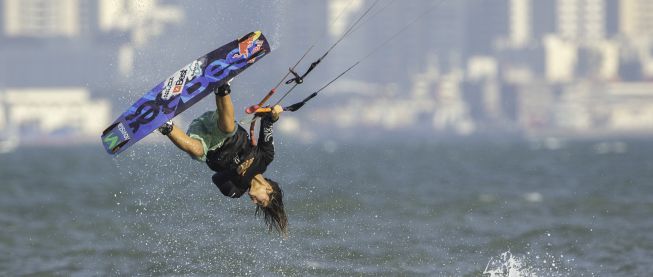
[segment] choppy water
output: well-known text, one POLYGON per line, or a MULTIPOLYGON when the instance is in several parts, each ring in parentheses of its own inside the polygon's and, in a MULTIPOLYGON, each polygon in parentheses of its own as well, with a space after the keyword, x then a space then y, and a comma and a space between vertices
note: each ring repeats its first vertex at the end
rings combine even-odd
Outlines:
POLYGON ((211 172, 204 166, 172 150, 172 145, 140 146, 113 160, 96 147, 20 149, 13 153, 0 155, 0 275, 167 275, 254 276, 649 276, 653 270, 653 184, 653 143, 635 142, 612 144, 577 142, 546 148, 524 142, 461 141, 424 143, 359 145, 330 143, 311 145, 277 144, 277 158, 268 172, 284 186, 291 233, 287 241, 266 232, 260 219, 253 218, 254 208, 246 198, 236 200, 223 197, 210 181, 211 172))

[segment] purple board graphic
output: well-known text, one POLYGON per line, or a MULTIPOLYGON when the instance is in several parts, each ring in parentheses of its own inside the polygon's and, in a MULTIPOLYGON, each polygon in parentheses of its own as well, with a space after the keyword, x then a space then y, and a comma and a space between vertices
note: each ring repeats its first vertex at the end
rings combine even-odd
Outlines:
POLYGON ((199 58, 187 65, 153 88, 134 104, 108 127, 103 132, 101 136, 102 143, 109 154, 115 155, 123 151, 155 130, 164 123, 187 109, 209 94, 215 89, 244 70, 271 51, 267 40, 259 30, 248 34, 221 47, 199 58))

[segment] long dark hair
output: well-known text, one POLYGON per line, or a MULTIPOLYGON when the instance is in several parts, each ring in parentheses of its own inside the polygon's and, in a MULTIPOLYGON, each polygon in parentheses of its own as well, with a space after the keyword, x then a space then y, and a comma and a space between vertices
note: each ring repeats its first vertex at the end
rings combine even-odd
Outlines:
POLYGON ((259 212, 262 212, 266 226, 268 227, 269 231, 275 230, 281 235, 285 237, 287 233, 288 222, 286 214, 284 210, 283 197, 283 192, 277 182, 270 180, 272 179, 264 178, 271 186, 273 190, 270 196, 270 202, 267 207, 262 207, 258 205, 255 214, 259 216, 259 212))

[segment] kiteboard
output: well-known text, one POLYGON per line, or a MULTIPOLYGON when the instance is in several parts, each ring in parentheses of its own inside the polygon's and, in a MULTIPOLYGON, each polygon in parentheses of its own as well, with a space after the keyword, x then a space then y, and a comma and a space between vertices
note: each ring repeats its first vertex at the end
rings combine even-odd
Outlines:
POLYGON ((165 123, 181 113, 208 95, 215 89, 240 73, 271 51, 268 41, 259 30, 248 34, 221 47, 193 61, 179 70, 150 90, 130 107, 102 132, 101 139, 103 146, 110 155, 117 155, 148 135, 165 123))

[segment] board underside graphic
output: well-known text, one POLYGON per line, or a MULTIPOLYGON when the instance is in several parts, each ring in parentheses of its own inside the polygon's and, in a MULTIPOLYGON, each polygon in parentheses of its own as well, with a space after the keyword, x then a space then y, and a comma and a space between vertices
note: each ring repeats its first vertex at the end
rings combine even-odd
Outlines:
POLYGON ((102 143, 108 153, 114 155, 119 153, 151 133, 163 124, 192 106, 228 80, 236 76, 271 51, 269 44, 261 31, 250 33, 219 48, 193 61, 176 72, 148 92, 104 130, 101 136, 102 143))

